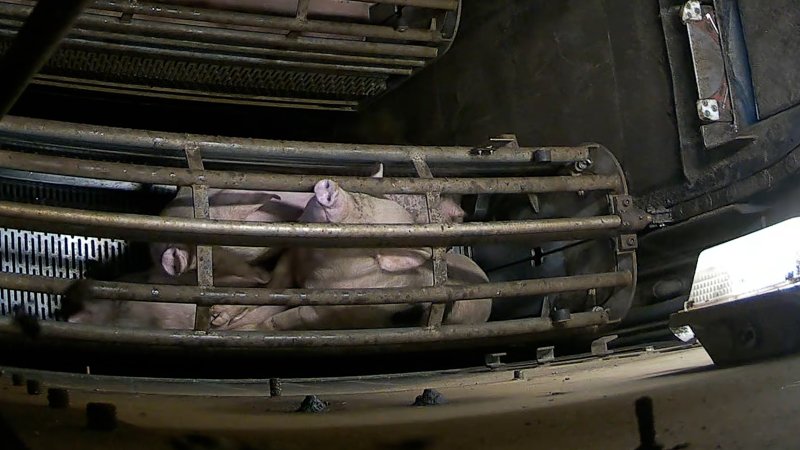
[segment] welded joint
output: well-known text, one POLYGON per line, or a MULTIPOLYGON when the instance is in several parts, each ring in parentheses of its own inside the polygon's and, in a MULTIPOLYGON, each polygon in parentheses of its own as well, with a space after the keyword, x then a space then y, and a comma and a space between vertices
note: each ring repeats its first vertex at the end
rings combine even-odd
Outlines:
POLYGON ((119 18, 119 22, 124 24, 128 24, 132 22, 136 7, 138 6, 138 0, 128 0, 127 4, 122 3, 122 11, 119 18))

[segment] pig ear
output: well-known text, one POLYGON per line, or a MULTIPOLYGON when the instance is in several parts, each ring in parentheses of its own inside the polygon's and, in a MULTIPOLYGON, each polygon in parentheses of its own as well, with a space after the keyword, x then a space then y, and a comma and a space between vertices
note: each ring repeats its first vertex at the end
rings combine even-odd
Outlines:
POLYGON ((379 253, 376 257, 378 263, 381 269, 387 272, 401 272, 415 269, 424 265, 431 257, 430 252, 424 250, 402 249, 398 249, 379 253))
POLYGON ((376 163, 376 164, 373 169, 373 172, 371 176, 373 178, 383 178, 384 176, 384 167, 383 163, 376 163))
POLYGON ((161 264, 164 272, 172 276, 178 276, 188 271, 190 263, 190 255, 186 250, 174 247, 170 247, 162 253, 161 264))

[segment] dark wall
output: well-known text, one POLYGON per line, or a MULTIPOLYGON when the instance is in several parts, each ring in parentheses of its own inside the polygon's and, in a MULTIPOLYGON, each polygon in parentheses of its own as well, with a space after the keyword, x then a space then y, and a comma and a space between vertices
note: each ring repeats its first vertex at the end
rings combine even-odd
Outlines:
POLYGON ((606 145, 618 155, 628 173, 634 192, 643 193, 670 182, 678 181, 680 174, 677 131, 674 121, 670 78, 657 1, 585 0, 530 0, 508 1, 465 0, 460 33, 452 49, 434 65, 366 110, 357 130, 356 140, 380 142, 406 142, 420 144, 480 144, 490 136, 515 132, 523 145, 568 145, 591 141, 606 145))

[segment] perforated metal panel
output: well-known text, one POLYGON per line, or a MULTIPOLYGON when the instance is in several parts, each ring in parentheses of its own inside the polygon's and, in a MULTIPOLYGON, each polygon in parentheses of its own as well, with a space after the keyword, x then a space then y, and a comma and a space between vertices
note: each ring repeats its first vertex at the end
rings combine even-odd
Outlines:
MULTIPOLYGON (((86 269, 89 261, 104 263, 118 261, 127 246, 126 242, 118 240, 37 232, 5 228, 0 228, 0 270, 11 273, 46 276, 71 279, 80 278, 86 269)), ((9 315, 18 308, 28 314, 44 319, 56 319, 61 306, 61 296, 0 289, 0 315, 9 315)))

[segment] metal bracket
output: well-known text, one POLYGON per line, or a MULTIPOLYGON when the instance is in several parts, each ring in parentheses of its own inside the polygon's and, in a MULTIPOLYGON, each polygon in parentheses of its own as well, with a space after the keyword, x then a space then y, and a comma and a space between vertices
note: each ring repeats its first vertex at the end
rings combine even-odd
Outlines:
POLYGON ((493 353, 485 355, 485 365, 492 369, 501 367, 504 363, 501 360, 502 357, 507 356, 507 353, 503 352, 501 353, 493 353))
POLYGON ((543 364, 553 362, 555 359, 554 346, 550 346, 546 347, 541 347, 536 349, 536 363, 543 364))
POLYGON ((618 338, 618 335, 611 335, 609 336, 604 336, 598 339, 594 340, 591 344, 591 354, 594 356, 606 356, 614 352, 608 349, 608 343, 609 343, 618 338))
POLYGON ((470 151, 473 155, 482 156, 488 156, 492 154, 497 150, 504 148, 519 148, 518 141, 516 135, 510 134, 504 134, 497 137, 489 139, 488 143, 474 148, 470 151))
POLYGON ((643 210, 634 205, 633 198, 629 195, 610 195, 611 210, 612 214, 619 215, 622 221, 622 230, 630 232, 635 232, 645 229, 652 221, 652 216, 643 210))

